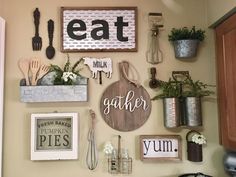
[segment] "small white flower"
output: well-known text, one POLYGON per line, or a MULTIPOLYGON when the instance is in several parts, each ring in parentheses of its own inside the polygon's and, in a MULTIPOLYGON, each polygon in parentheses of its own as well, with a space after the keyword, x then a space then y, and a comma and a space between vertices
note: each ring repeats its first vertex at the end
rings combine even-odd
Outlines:
POLYGON ((62 78, 65 82, 69 82, 68 81, 70 78, 74 83, 76 81, 77 75, 72 72, 63 72, 62 78))
POLYGON ((67 77, 67 73, 65 71, 62 76, 62 78, 66 83, 68 79, 67 77))
POLYGON ((192 136, 192 142, 193 142, 200 145, 205 144, 206 144, 206 139, 203 135, 195 134, 192 136))
POLYGON ((110 155, 112 152, 114 148, 112 144, 111 145, 111 141, 110 143, 109 141, 105 143, 103 151, 106 155, 110 155))
POLYGON ((77 75, 71 72, 69 76, 69 77, 74 83, 76 81, 77 75))

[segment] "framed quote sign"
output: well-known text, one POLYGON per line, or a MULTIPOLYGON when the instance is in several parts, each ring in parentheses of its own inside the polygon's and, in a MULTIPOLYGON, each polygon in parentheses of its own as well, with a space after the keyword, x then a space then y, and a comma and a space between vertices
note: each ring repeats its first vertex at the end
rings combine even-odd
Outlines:
POLYGON ((31 160, 52 160, 73 159, 78 159, 78 113, 45 113, 43 114, 31 114, 31 160))
POLYGON ((80 8, 68 7, 61 7, 61 50, 62 52, 95 51, 130 51, 137 52, 137 8, 135 7, 90 7, 86 8, 84 7, 80 8))
POLYGON ((143 161, 178 161, 182 159, 182 153, 181 136, 177 135, 141 135, 140 138, 140 159, 143 161))

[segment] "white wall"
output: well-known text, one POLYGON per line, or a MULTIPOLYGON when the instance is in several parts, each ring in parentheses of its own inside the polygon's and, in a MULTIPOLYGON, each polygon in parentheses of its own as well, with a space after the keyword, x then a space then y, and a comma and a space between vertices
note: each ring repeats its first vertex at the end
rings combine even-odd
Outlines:
POLYGON ((236 1, 234 0, 207 0, 207 5, 208 21, 208 25, 210 25, 217 21, 217 20, 223 16, 232 9, 236 6, 236 1))

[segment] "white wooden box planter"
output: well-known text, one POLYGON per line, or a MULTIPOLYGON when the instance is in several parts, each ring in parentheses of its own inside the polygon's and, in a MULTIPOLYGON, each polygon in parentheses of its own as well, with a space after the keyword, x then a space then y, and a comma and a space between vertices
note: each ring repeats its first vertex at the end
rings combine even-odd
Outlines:
POLYGON ((84 101, 88 101, 88 80, 89 79, 85 78, 86 82, 83 82, 83 84, 73 85, 50 85, 30 86, 20 86, 20 98, 21 102, 74 102, 79 101, 83 102, 84 101))

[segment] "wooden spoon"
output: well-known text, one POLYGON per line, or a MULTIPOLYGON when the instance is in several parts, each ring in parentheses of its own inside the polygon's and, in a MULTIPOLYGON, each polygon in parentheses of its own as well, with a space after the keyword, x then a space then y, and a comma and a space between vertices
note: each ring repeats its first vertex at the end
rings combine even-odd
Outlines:
POLYGON ((36 58, 34 58, 30 60, 30 69, 32 74, 31 85, 35 85, 34 86, 36 85, 36 80, 37 74, 40 68, 41 64, 40 60, 36 58))
POLYGON ((18 66, 20 69, 26 81, 26 85, 29 86, 30 84, 28 75, 29 71, 29 60, 24 58, 22 60, 21 58, 18 62, 18 66))
POLYGON ((36 80, 36 86, 38 81, 38 80, 42 78, 43 76, 49 72, 50 68, 50 66, 43 64, 40 66, 39 72, 38 70, 38 74, 36 80))

